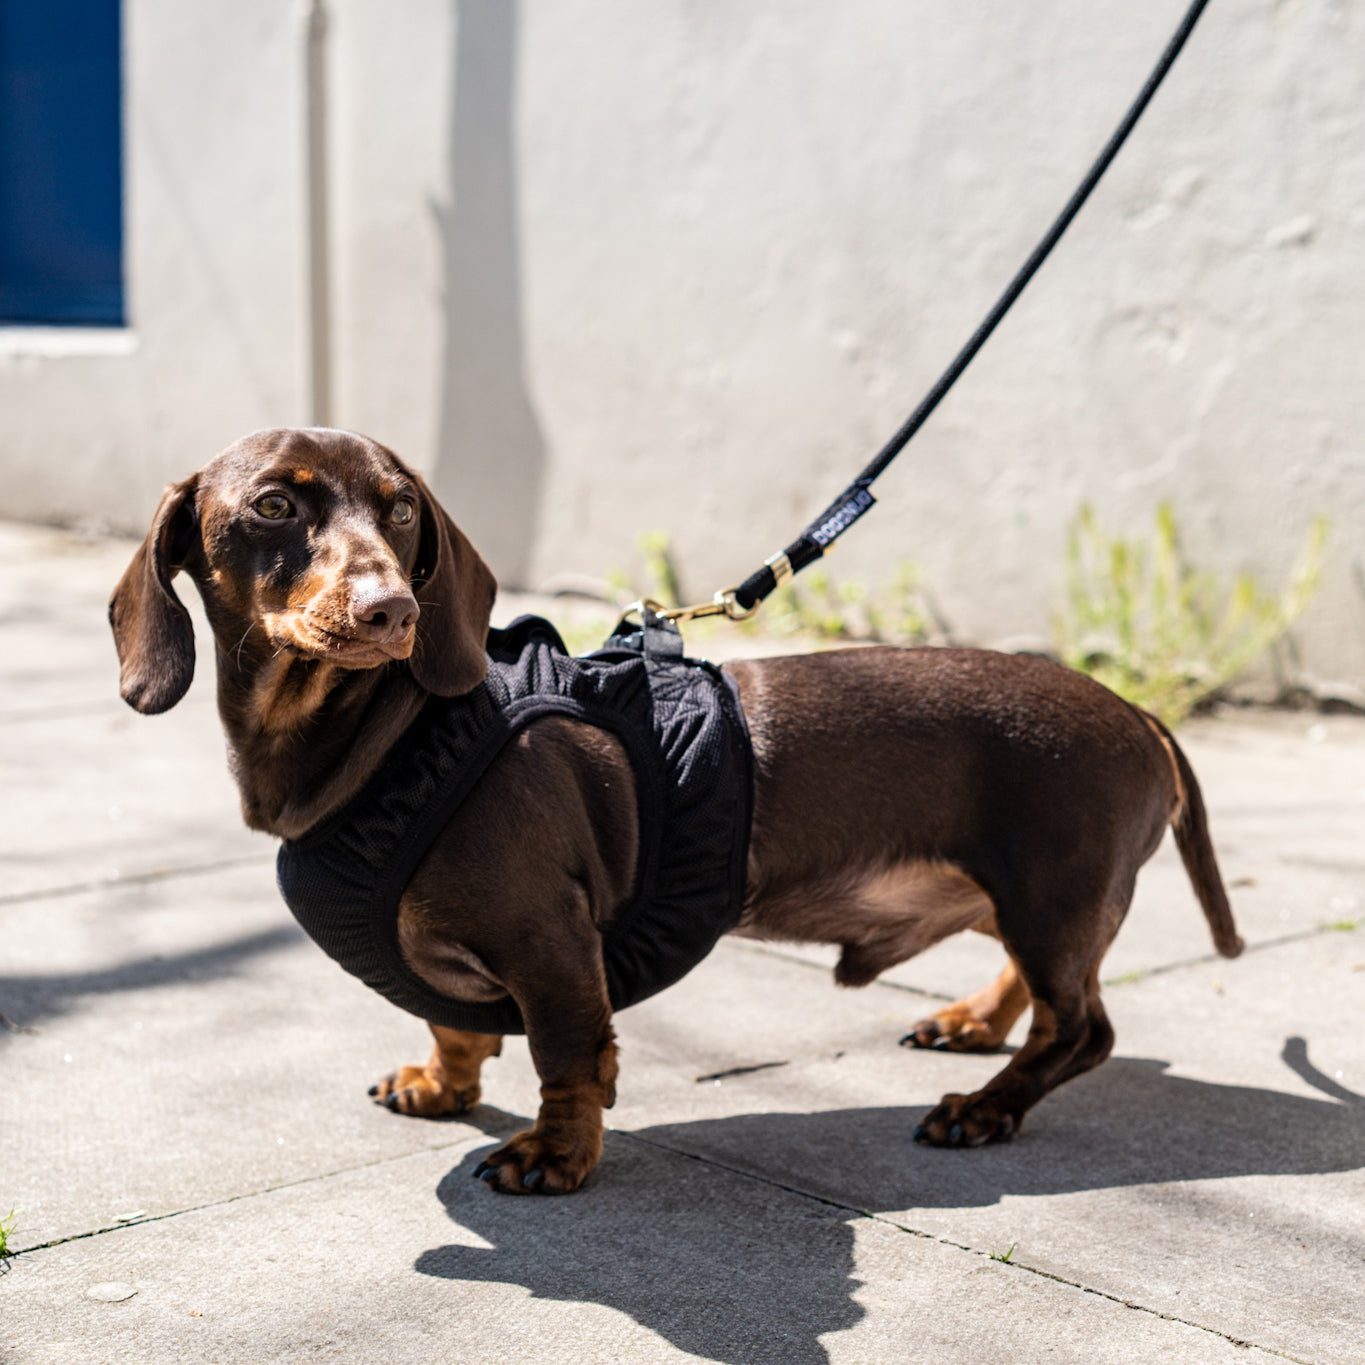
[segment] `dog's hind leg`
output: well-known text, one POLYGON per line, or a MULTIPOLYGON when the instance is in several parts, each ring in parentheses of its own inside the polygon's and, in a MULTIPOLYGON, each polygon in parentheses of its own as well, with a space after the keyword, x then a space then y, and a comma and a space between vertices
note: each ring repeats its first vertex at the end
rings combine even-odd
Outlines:
POLYGON ((991 1051, 1003 1045, 1011 1029, 1030 1002, 1029 990, 1013 960, 1009 960, 998 976, 984 988, 945 1007, 918 1021, 901 1041, 903 1046, 958 1051, 991 1051))
POLYGON ((1002 936, 1032 1003, 1032 1022, 1026 1042, 1000 1073, 973 1095, 947 1094, 914 1131, 916 1140, 940 1146, 975 1146, 1012 1137, 1029 1109, 1059 1084, 1103 1062, 1113 1047, 1114 1035, 1099 994, 1099 965, 1121 917, 1102 907, 1103 897, 1091 899, 1089 909, 1083 913, 1001 917, 1002 936), (1087 925, 1083 941, 1059 942, 1059 934, 1038 930, 1038 925, 1087 925), (1033 930, 1012 935, 1010 921, 1033 930))
POLYGON ((501 1052, 502 1038, 497 1035, 463 1032, 429 1024, 435 1043, 431 1057, 425 1066, 404 1066, 370 1088, 369 1094, 392 1111, 415 1116, 430 1117, 461 1114, 478 1103, 481 1096, 480 1073, 483 1062, 501 1052))

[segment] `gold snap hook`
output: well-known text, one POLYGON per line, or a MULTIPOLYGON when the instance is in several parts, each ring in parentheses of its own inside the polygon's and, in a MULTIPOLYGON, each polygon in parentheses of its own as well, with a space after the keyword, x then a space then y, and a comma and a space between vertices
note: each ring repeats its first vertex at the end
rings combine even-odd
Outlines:
POLYGON ((740 621, 748 619, 756 614, 761 606, 761 602, 756 602, 749 608, 745 609, 737 602, 737 585, 720 590, 715 595, 714 604, 729 620, 740 621))

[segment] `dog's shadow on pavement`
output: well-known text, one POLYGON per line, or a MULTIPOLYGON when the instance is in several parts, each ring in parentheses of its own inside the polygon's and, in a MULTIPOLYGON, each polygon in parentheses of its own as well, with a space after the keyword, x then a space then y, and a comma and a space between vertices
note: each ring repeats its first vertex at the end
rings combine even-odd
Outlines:
POLYGON ((1301 1175, 1351 1171, 1365 1167, 1365 1100, 1316 1071, 1301 1040, 1289 1039, 1281 1058, 1325 1095, 1322 1099, 1263 1088, 1217 1084, 1169 1074, 1165 1061, 1114 1057, 1094 1072, 1058 1089, 1029 1114, 1019 1139, 969 1152, 915 1146, 909 1137, 924 1108, 874 1108, 791 1115, 749 1114, 712 1122, 655 1127, 640 1135, 702 1158, 752 1172, 859 1209, 888 1210, 979 1207, 996 1204, 1005 1196, 1035 1196, 1256 1175, 1301 1175))
MULTIPOLYGON (((853 1300, 854 1234, 846 1211, 799 1197, 775 1196, 771 1187, 609 1132, 602 1162, 584 1190, 564 1198, 498 1196, 470 1177, 479 1157, 472 1155, 447 1175, 436 1191, 453 1220, 491 1245, 487 1248, 453 1244, 426 1252, 415 1263, 422 1274, 460 1281, 522 1286, 538 1299, 600 1305, 617 1310, 690 1355, 741 1365, 824 1365, 828 1358, 817 1338, 849 1329, 861 1321, 865 1310, 853 1300)), ((623 1360, 631 1353, 608 1320, 596 1327, 597 1346, 615 1340, 623 1360)), ((584 1342, 581 1359, 619 1358, 584 1342)))
MULTIPOLYGON (((893 1107, 800 1113, 758 1113, 609 1133, 603 1163, 582 1192, 564 1199, 498 1197, 470 1176, 484 1150, 472 1153, 444 1178, 437 1192, 451 1218, 489 1245, 448 1245, 422 1254, 415 1269, 447 1279, 523 1286, 537 1298, 603 1305, 620 1311, 688 1353, 737 1365, 768 1361, 822 1365, 828 1358, 819 1338, 854 1327, 866 1310, 856 1301, 855 1228, 862 1210, 913 1210, 986 1206, 1008 1195, 1042 1195, 1253 1175, 1295 1175, 1350 1171, 1365 1166, 1365 1100, 1314 1069, 1302 1039, 1289 1039, 1282 1060, 1326 1099, 1170 1076, 1163 1061, 1116 1058, 1048 1098, 1033 1114, 1018 1141, 969 1152, 917 1147, 910 1137, 925 1108, 893 1107)), ((523 1121, 486 1110, 486 1131, 502 1139, 523 1121)))

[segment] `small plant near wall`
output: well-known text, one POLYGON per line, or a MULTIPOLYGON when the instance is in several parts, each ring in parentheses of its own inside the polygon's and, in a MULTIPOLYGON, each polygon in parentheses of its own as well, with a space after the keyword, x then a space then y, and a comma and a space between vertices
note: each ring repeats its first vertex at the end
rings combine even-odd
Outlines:
POLYGON ((671 536, 664 530, 655 530, 636 535, 636 545, 643 559, 644 580, 649 586, 642 596, 651 598, 667 608, 680 607, 684 595, 680 585, 680 575, 672 550, 671 536))
MULTIPOLYGON (((911 645, 950 643, 950 633, 915 563, 901 561, 888 581, 874 588, 856 580, 837 581, 822 569, 812 569, 779 588, 768 600, 759 616, 737 623, 740 632, 809 641, 911 645)), ((642 560, 640 582, 633 583, 627 573, 617 569, 608 576, 609 587, 621 605, 639 598, 651 599, 668 608, 682 604, 679 572, 668 532, 656 529, 635 538, 642 560)), ((600 626, 596 620, 571 626, 564 635, 571 649, 595 647, 600 626)), ((704 643, 718 632, 737 628, 716 619, 701 619, 687 626, 688 642, 704 643)))
POLYGON ((1090 675, 1172 726, 1228 685, 1282 635, 1307 606, 1318 588, 1329 523, 1325 516, 1315 520, 1285 588, 1278 594, 1267 592, 1248 574, 1239 575, 1229 587, 1209 572, 1194 569, 1184 560, 1176 517, 1169 503, 1157 508, 1154 530, 1147 540, 1110 536, 1101 528, 1090 506, 1083 506, 1067 536, 1067 604, 1054 623, 1059 655, 1066 664, 1090 675))
POLYGON ((762 626, 754 621, 750 629, 761 629, 769 635, 814 637, 819 640, 843 640, 884 644, 949 644, 950 633, 916 565, 904 559, 888 582, 872 589, 854 578, 839 584, 821 569, 810 569, 791 583, 783 583, 764 606, 762 626))
POLYGON ((855 580, 838 583, 821 569, 812 569, 778 589, 767 602, 761 623, 749 623, 749 629, 761 629, 774 636, 805 636, 822 640, 913 645, 948 642, 949 633, 914 563, 902 561, 890 581, 875 589, 855 580))

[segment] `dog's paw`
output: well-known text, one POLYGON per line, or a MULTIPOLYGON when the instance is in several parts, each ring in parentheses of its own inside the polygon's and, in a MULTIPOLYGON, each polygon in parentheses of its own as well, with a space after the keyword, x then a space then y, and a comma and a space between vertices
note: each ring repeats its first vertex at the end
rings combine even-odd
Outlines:
POLYGON ((961 1147, 976 1147, 991 1142, 1010 1140, 1019 1129, 1020 1117, 1002 1107, 996 1098, 981 1092, 968 1096, 953 1094, 945 1095, 938 1106, 929 1112, 915 1130, 914 1141, 936 1146, 961 1147))
POLYGON ((577 1143, 562 1136, 552 1141, 535 1128, 518 1134, 501 1148, 484 1158, 472 1173, 499 1192, 521 1194, 564 1194, 577 1189, 596 1166, 601 1153, 601 1129, 590 1137, 586 1132, 577 1143))
POLYGON ((910 1032, 901 1039, 901 1046, 956 1051, 993 1051, 1000 1048, 1005 1040, 993 1020, 983 1017, 961 1002, 939 1010, 916 1023, 910 1032))
POLYGON ((413 1116, 430 1117, 462 1114, 479 1102, 481 1091, 477 1082, 460 1086, 451 1083, 448 1078, 434 1072, 430 1066, 405 1066, 381 1080, 369 1089, 369 1095, 392 1112, 413 1116))

